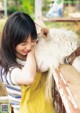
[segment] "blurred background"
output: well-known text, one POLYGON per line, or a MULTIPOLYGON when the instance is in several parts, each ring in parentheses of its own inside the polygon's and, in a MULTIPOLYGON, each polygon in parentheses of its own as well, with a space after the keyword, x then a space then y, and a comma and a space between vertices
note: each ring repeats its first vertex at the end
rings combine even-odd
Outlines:
MULTIPOLYGON (((73 18, 80 18, 80 0, 0 0, 0 32, 1 34, 4 25, 8 16, 16 11, 23 11, 27 13, 35 20, 37 17, 37 19, 44 18, 48 18, 48 19, 57 17, 58 18, 68 17, 73 18)), ((55 27, 59 28, 62 27, 64 28, 73 30, 79 34, 80 34, 79 29, 80 31, 80 22, 52 22, 48 21, 43 23, 45 23, 45 24, 48 28, 55 27)))

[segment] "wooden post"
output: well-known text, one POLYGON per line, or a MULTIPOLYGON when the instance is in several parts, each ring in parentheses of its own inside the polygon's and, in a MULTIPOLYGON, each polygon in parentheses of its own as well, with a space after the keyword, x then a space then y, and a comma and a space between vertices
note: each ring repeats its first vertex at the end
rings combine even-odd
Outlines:
POLYGON ((42 0, 35 0, 35 18, 40 18, 42 15, 42 0))
POLYGON ((4 0, 4 16, 7 17, 7 0, 4 0))

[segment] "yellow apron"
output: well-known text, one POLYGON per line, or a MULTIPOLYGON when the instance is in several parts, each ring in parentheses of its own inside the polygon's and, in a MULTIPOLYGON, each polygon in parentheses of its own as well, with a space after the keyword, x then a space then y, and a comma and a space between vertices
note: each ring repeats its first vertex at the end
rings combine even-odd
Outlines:
POLYGON ((45 86, 47 75, 46 76, 47 72, 43 73, 38 72, 35 79, 34 83, 30 86, 23 85, 21 86, 22 96, 20 107, 20 113, 54 113, 54 108, 51 102, 46 101, 45 96, 45 86))

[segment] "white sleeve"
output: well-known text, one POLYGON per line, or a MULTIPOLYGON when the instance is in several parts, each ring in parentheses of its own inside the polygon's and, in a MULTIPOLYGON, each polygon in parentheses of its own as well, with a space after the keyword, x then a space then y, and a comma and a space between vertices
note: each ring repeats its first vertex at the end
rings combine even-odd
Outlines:
POLYGON ((12 69, 11 73, 11 77, 12 83, 17 85, 16 81, 15 80, 15 79, 17 75, 17 73, 18 73, 22 70, 18 68, 13 68, 15 69, 12 69))

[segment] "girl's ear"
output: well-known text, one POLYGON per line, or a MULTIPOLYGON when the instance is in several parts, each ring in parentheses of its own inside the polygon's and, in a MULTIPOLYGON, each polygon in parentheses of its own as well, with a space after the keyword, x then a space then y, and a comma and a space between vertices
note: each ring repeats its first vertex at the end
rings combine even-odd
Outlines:
POLYGON ((41 31, 42 34, 47 37, 49 30, 46 28, 42 28, 41 31))

